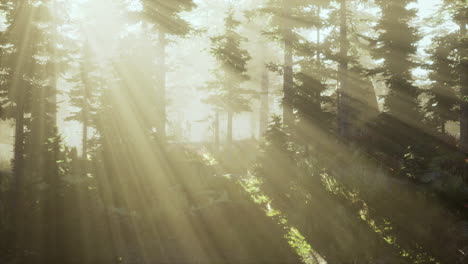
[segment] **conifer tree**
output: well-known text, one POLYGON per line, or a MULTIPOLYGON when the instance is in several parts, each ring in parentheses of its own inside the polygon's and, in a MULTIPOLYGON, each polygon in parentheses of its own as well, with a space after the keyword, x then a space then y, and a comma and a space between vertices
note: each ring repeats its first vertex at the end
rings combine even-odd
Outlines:
POLYGON ((468 17, 468 9, 466 0, 456 1, 458 0, 444 0, 444 3, 447 5, 453 20, 459 26, 458 34, 458 38, 455 43, 458 53, 458 61, 457 70, 459 75, 460 97, 460 148, 464 153, 468 153, 468 73, 468 35, 467 31, 468 17))
POLYGON ((233 118, 235 113, 237 113, 250 110, 249 101, 246 95, 252 92, 247 89, 242 88, 241 84, 249 78, 247 74, 247 63, 250 58, 249 52, 241 47, 245 39, 236 31, 241 22, 234 18, 234 10, 229 10, 225 19, 225 28, 223 34, 211 38, 211 52, 218 62, 219 68, 215 73, 217 79, 207 83, 206 89, 210 91, 211 95, 204 101, 226 112, 228 116, 227 121, 227 144, 231 143, 233 139, 232 130, 233 132, 233 118))
POLYGON ((307 1, 300 1, 296 0, 292 1, 286 0, 270 0, 266 2, 265 7, 260 9, 260 11, 267 15, 271 16, 271 20, 270 29, 265 33, 283 44, 284 58, 282 70, 283 76, 283 125, 288 126, 292 126, 295 120, 293 107, 294 93, 294 73, 293 69, 294 63, 294 47, 298 37, 295 30, 301 28, 307 28, 312 26, 317 23, 317 20, 310 8, 311 4, 307 1))
POLYGON ((429 77, 433 82, 431 85, 429 93, 431 97, 427 104, 427 108, 432 115, 431 119, 432 119, 437 127, 441 129, 444 134, 447 121, 452 121, 459 120, 455 109, 458 103, 458 99, 454 89, 458 85, 459 77, 456 69, 457 65, 456 59, 457 55, 453 44, 454 44, 457 36, 451 35, 445 36, 434 39, 434 47, 430 50, 432 63, 428 68, 431 70, 429 77))
POLYGON ((374 53, 374 58, 379 59, 383 59, 383 64, 379 71, 384 78, 388 89, 388 93, 385 98, 385 110, 393 117, 402 122, 413 125, 420 123, 421 115, 418 98, 420 91, 412 82, 411 70, 416 66, 412 58, 416 53, 417 49, 416 44, 420 38, 417 33, 417 31, 411 24, 412 19, 416 16, 416 10, 407 7, 414 0, 402 0, 388 1, 378 0, 377 3, 380 7, 382 12, 382 16, 379 23, 376 28, 380 33, 374 53))
POLYGON ((7 1, 1 7, 7 7, 6 17, 8 26, 4 35, 3 44, 5 48, 2 58, 2 67, 5 74, 4 85, 8 87, 8 96, 11 103, 9 107, 9 116, 15 120, 15 135, 13 169, 14 177, 11 191, 12 215, 12 220, 15 224, 14 229, 23 230, 11 236, 12 246, 22 251, 27 247, 36 247, 39 240, 44 239, 44 254, 51 253, 50 258, 54 259, 57 255, 51 252, 58 252, 55 243, 58 238, 58 230, 54 229, 44 237, 38 237, 34 240, 27 240, 26 232, 39 232, 37 224, 41 221, 51 220, 50 224, 56 228, 57 218, 46 219, 57 213, 59 199, 57 199, 59 181, 57 164, 59 148, 59 138, 56 123, 57 102, 56 97, 57 92, 56 83, 58 74, 57 70, 60 56, 57 45, 57 17, 53 12, 55 7, 55 2, 17 1, 7 1), (24 220, 31 212, 22 211, 30 201, 41 201, 45 205, 41 209, 41 217, 36 216, 34 224, 26 224, 24 220), (44 183, 50 186, 47 191, 42 193, 35 191, 25 192, 26 186, 35 186, 40 183, 44 183))
POLYGON ((157 53, 157 61, 158 69, 156 73, 157 89, 157 107, 156 117, 157 115, 156 129, 158 134, 158 138, 164 142, 166 141, 166 121, 167 117, 166 102, 166 87, 168 67, 166 64, 167 59, 166 48, 169 43, 168 36, 185 36, 191 31, 191 25, 180 16, 181 12, 192 10, 196 6, 193 0, 166 1, 162 0, 143 0, 143 15, 144 19, 156 24, 158 32, 157 53))
POLYGON ((102 81, 99 75, 98 68, 92 56, 93 56, 89 43, 86 41, 81 49, 81 58, 77 67, 77 71, 68 81, 72 83, 73 87, 70 93, 70 104, 79 109, 78 111, 71 114, 67 119, 77 121, 82 124, 82 141, 81 139, 82 150, 81 155, 83 160, 86 161, 88 154, 88 145, 90 128, 95 128, 96 113, 98 101, 99 89, 102 85, 102 81))

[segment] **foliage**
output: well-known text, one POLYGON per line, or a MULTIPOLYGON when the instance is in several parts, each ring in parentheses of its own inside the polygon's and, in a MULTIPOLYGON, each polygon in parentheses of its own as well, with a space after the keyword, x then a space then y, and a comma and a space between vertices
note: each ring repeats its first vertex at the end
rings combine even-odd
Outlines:
POLYGON ((412 83, 411 70, 417 65, 412 59, 418 49, 415 44, 420 38, 415 27, 410 25, 411 21, 416 16, 416 10, 407 8, 410 3, 415 1, 409 0, 400 0, 396 1, 376 1, 382 10, 382 17, 376 29, 380 32, 374 52, 374 58, 384 60, 384 65, 378 69, 384 78, 389 90, 388 94, 385 99, 385 107, 388 112, 397 118, 416 125, 421 119, 418 97, 420 92, 416 86, 412 83))

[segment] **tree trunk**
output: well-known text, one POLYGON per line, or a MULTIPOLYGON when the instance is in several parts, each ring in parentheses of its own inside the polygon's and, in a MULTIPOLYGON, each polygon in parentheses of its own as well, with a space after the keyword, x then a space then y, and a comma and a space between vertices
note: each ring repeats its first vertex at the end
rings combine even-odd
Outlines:
MULTIPOLYGON (((468 60, 468 56, 467 51, 464 44, 460 50, 460 56, 461 60, 460 64, 460 83, 461 87, 460 92, 461 92, 460 115, 460 148, 464 153, 468 154, 468 60)), ((460 29, 460 33, 462 41, 466 42, 467 36, 466 23, 467 25, 468 19, 463 17, 459 23, 460 29)))
POLYGON ((341 0, 340 3, 340 58, 338 76, 339 81, 340 85, 340 89, 338 94, 339 98, 338 105, 338 126, 339 134, 342 138, 347 139, 350 137, 350 122, 349 118, 350 104, 350 99, 348 83, 348 57, 349 45, 347 37, 347 11, 346 0, 341 0))
MULTIPOLYGON (((13 186, 14 192, 19 191, 22 183, 24 171, 24 110, 23 103, 17 101, 17 104, 15 120, 15 132, 14 153, 13 174, 14 174, 13 178, 14 182, 13 186)), ((22 92, 21 90, 17 92, 22 92)))
POLYGON ((284 42, 284 63, 283 86, 283 90, 284 94, 283 103, 283 119, 284 125, 290 127, 294 122, 293 104, 292 100, 293 84, 293 71, 292 67, 293 63, 292 48, 292 42, 290 38, 291 32, 288 28, 286 35, 287 36, 284 42))
POLYGON ((49 41, 50 64, 48 68, 48 76, 46 78, 50 77, 49 86, 50 90, 48 94, 48 101, 47 99, 48 107, 48 113, 51 119, 50 124, 55 127, 57 124, 57 113, 58 109, 57 104, 57 90, 58 62, 59 56, 56 48, 55 47, 58 41, 57 34, 59 30, 58 28, 59 24, 57 20, 58 16, 57 12, 58 8, 55 1, 51 1, 52 6, 50 12, 51 12, 50 16, 46 18, 51 24, 53 30, 51 33, 51 38, 49 41))
POLYGON ((25 120, 24 116, 25 112, 25 93, 24 88, 25 82, 21 81, 17 81, 20 83, 14 86, 16 108, 15 111, 15 133, 14 148, 13 175, 12 184, 9 195, 10 197, 10 219, 11 230, 8 235, 8 243, 14 250, 16 254, 20 253, 23 247, 25 234, 24 228, 25 220, 23 216, 25 207, 24 203, 25 199, 24 195, 25 173, 25 120))
MULTIPOLYGON (((83 85, 83 100, 82 119, 83 117, 82 124, 82 159, 84 162, 83 166, 86 166, 87 155, 88 151, 88 132, 89 106, 88 108, 89 100, 89 86, 87 70, 82 66, 81 72, 83 85)), ((83 172, 86 173, 86 171, 84 167, 83 168, 83 172)))
POLYGON ((232 111, 228 111, 227 124, 227 144, 228 146, 232 144, 233 140, 233 113, 232 111))
MULTIPOLYGON (((320 69, 321 65, 321 26, 319 23, 317 26, 316 36, 317 40, 317 55, 316 53, 317 64, 320 69)), ((321 23, 320 14, 321 16, 321 8, 319 5, 317 8, 317 18, 320 20, 317 22, 321 23)))
POLYGON ((158 84, 157 91, 158 95, 157 102, 157 116, 158 116, 156 125, 158 136, 162 143, 166 143, 166 80, 166 48, 167 44, 166 33, 161 28, 159 31, 158 56, 158 69, 157 78, 158 84))
POLYGON ((215 150, 218 151, 219 151, 220 147, 220 139, 219 135, 220 131, 220 121, 219 110, 216 110, 215 116, 214 129, 215 146, 215 150))
POLYGON ((261 104, 260 108, 259 133, 259 137, 262 137, 265 132, 266 132, 268 128, 269 110, 269 77, 268 70, 265 66, 264 71, 262 76, 261 87, 261 104))

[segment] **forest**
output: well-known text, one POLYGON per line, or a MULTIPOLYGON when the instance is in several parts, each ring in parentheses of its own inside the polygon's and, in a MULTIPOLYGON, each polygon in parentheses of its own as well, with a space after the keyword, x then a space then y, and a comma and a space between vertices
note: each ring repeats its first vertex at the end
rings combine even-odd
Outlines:
POLYGON ((468 2, 464 0, 0 0, 0 264, 387 264, 468 264, 468 2))

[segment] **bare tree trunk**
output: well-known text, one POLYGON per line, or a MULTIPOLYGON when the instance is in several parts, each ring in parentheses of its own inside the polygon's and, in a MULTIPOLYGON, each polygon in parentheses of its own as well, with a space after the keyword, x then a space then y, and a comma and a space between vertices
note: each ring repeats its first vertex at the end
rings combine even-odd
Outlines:
POLYGON ((261 102, 260 110, 259 131, 259 135, 260 137, 266 132, 268 128, 269 110, 269 77, 268 70, 265 66, 262 76, 261 87, 261 102))
MULTIPOLYGON (((15 119, 15 134, 14 151, 13 174, 13 179, 14 183, 13 186, 14 192, 19 191, 22 183, 24 171, 24 109, 23 102, 18 102, 17 100, 17 105, 15 119)), ((24 96, 18 96, 22 98, 24 96)), ((22 92, 21 90, 17 92, 22 92)), ((18 99, 21 101, 23 99, 18 99)))
POLYGON ((220 121, 219 110, 216 110, 215 117, 214 128, 215 146, 215 150, 218 151, 219 151, 220 147, 220 135, 219 137, 220 131, 220 121))
MULTIPOLYGON (((284 54, 283 77, 283 103, 282 101, 283 109, 283 125, 287 127, 291 127, 294 123, 293 96, 293 87, 294 83, 293 68, 293 33, 292 29, 289 25, 287 20, 282 26, 281 30, 283 35, 284 54)), ((287 0, 282 0, 282 8, 283 16, 286 20, 290 16, 289 12, 290 10, 289 4, 287 0)))
MULTIPOLYGON (((460 109, 460 148, 463 152, 468 154, 468 60, 467 56, 468 56, 465 46, 460 49, 460 56, 461 60, 460 71, 461 98, 460 109)), ((466 42, 467 34, 466 26, 468 19, 465 17, 459 22, 461 39, 466 42)))
POLYGON ((88 41, 86 41, 83 52, 83 62, 81 66, 81 77, 83 85, 83 97, 84 103, 83 101, 82 118, 83 118, 82 123, 82 155, 83 165, 82 169, 83 173, 87 172, 86 164, 87 166, 88 146, 88 138, 90 115, 90 106, 92 94, 92 88, 90 84, 89 73, 91 67, 91 60, 92 56, 90 47, 88 41))
POLYGON ((166 143, 166 81, 166 48, 167 44, 166 33, 161 28, 159 31, 158 56, 158 70, 157 77, 158 85, 157 89, 158 89, 157 116, 158 116, 156 126, 158 135, 161 142, 166 143))
MULTIPOLYGON (((83 166, 86 166, 87 155, 88 151, 88 131, 89 107, 88 108, 89 101, 89 86, 87 70, 83 65, 81 68, 81 73, 83 85, 83 97, 84 103, 83 101, 82 118, 83 118, 82 123, 82 158, 84 162, 83 166)), ((85 168, 83 168, 83 172, 86 172, 85 168)))
POLYGON ((59 56, 56 48, 55 47, 58 41, 57 35, 58 33, 58 16, 57 12, 58 8, 56 1, 52 1, 51 4, 50 16, 47 18, 52 25, 51 26, 53 30, 51 34, 51 39, 49 40, 50 58, 50 62, 49 71, 50 81, 49 85, 50 89, 47 102, 49 106, 47 110, 50 117, 50 123, 53 127, 57 126, 57 113, 58 109, 57 102, 57 84, 58 68, 57 61, 59 56))
POLYGON ((348 83, 348 59, 349 43, 347 37, 347 11, 346 0, 341 0, 340 3, 341 4, 340 9, 340 57, 338 77, 340 85, 338 107, 338 127, 340 136, 345 139, 349 138, 351 133, 349 116, 350 106, 350 99, 348 83))
POLYGON ((24 171, 25 163, 24 157, 25 149, 24 143, 25 139, 25 132, 24 128, 25 124, 24 113, 25 105, 24 107, 25 100, 23 84, 25 82, 21 82, 15 89, 16 94, 15 99, 16 103, 15 116, 15 134, 14 149, 13 172, 12 184, 9 196, 10 196, 10 216, 11 231, 8 235, 8 244, 15 250, 15 254, 20 252, 16 250, 21 250, 24 235, 23 228, 24 219, 23 215, 24 201, 23 188, 25 180, 25 175, 24 171))
MULTIPOLYGON (((317 64, 320 68, 321 66, 321 26, 322 25, 318 24, 317 27, 316 35, 317 41, 317 55, 316 53, 317 64)), ((319 23, 322 23, 321 22, 320 16, 321 14, 321 8, 319 5, 317 8, 317 16, 319 20, 319 23)))
POLYGON ((292 38, 292 30, 287 27, 284 31, 285 40, 284 38, 284 57, 283 90, 284 94, 283 101, 283 122, 285 126, 291 127, 294 123, 293 102, 292 103, 293 91, 293 57, 292 38))
POLYGON ((233 140, 233 113, 230 109, 227 114, 228 114, 227 121, 227 144, 228 146, 232 144, 233 140))

